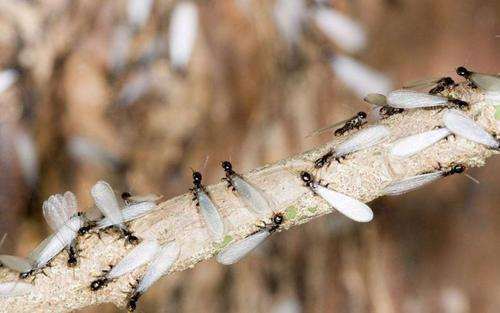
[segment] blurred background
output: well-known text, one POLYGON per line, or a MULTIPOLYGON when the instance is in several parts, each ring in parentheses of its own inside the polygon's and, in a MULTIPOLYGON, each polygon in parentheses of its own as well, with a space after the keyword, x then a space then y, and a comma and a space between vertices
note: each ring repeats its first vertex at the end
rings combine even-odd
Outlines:
MULTIPOLYGON (((327 141, 328 135, 306 139, 309 132, 370 108, 361 100, 368 91, 385 93, 407 81, 453 74, 459 64, 481 72, 500 73, 500 2, 496 0, 466 1, 355 0, 351 1, 273 0, 184 1, 156 0, 54 0, 40 1, 4 0, 0 2, 0 234, 9 233, 1 252, 26 256, 50 232, 42 217, 41 204, 50 194, 74 190, 82 208, 92 206, 88 189, 100 178, 110 182, 119 191, 162 194, 167 198, 186 192, 191 185, 190 167, 201 169, 207 154, 210 158, 204 172, 205 184, 218 182, 222 174, 218 161, 230 158, 240 173, 305 150, 327 141)), ((451 177, 405 196, 379 199, 372 204, 377 218, 368 225, 353 224, 341 217, 325 217, 274 236, 262 248, 234 266, 224 267, 211 260, 162 280, 140 300, 139 312, 261 312, 284 313, 315 312, 500 312, 500 244, 498 175, 500 160, 493 157, 486 166, 469 172, 482 182, 478 186, 462 176, 451 177)), ((119 312, 111 304, 87 308, 83 312, 119 312)))

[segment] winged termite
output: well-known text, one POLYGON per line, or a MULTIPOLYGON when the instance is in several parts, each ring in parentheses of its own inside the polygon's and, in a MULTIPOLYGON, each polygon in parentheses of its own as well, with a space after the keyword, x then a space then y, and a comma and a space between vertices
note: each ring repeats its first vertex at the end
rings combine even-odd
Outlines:
POLYGON ((347 132, 354 129, 358 129, 366 123, 367 114, 361 111, 354 116, 345 120, 338 122, 334 124, 317 130, 313 132, 306 137, 316 136, 326 132, 333 132, 335 136, 342 136, 347 132))

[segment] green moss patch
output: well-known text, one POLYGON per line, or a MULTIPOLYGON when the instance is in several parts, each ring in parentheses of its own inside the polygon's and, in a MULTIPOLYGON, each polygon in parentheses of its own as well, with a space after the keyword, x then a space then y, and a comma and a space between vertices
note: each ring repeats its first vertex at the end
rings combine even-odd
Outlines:
POLYGON ((297 208, 294 206, 290 206, 285 210, 285 214, 287 219, 295 219, 295 218, 297 214, 297 208))

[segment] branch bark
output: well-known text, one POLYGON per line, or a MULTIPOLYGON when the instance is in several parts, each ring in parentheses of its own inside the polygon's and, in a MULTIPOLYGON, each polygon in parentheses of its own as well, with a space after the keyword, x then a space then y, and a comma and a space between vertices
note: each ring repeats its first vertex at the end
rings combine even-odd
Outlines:
MULTIPOLYGON (((436 169, 439 163, 444 166, 454 163, 461 163, 468 167, 484 166, 486 158, 498 153, 460 137, 441 141, 413 157, 398 161, 389 159, 387 149, 396 139, 428 130, 442 124, 441 117, 446 110, 411 110, 379 121, 391 129, 391 135, 389 140, 368 149, 350 155, 343 161, 314 171, 314 160, 347 137, 336 138, 327 144, 303 153, 254 170, 243 176, 263 190, 275 204, 274 212, 284 212, 285 218, 282 230, 305 223, 316 218, 335 211, 303 185, 298 172, 305 170, 312 172, 316 178, 329 183, 331 188, 366 202, 371 201, 381 196, 383 188, 392 182, 401 178, 436 169)), ((123 308, 127 295, 124 291, 130 291, 129 285, 141 276, 145 268, 139 269, 112 282, 100 291, 92 292, 89 287, 90 282, 111 264, 116 264, 129 250, 115 232, 101 233, 101 238, 94 234, 79 238, 80 257, 78 266, 74 269, 66 267, 66 252, 62 253, 53 260, 51 267, 45 270, 47 276, 40 274, 34 279, 34 291, 27 296, 0 298, 0 312, 70 312, 93 304, 112 303, 123 308)), ((223 244, 214 244, 189 192, 161 203, 152 213, 132 223, 131 228, 141 239, 157 239, 160 243, 175 239, 181 248, 181 255, 171 271, 183 271, 213 256, 231 241, 246 237, 256 230, 259 221, 223 183, 207 186, 225 221, 227 234, 223 244)), ((483 102, 483 94, 463 84, 451 91, 449 95, 471 102, 471 108, 467 113, 491 133, 500 134, 500 124, 495 118, 495 108, 483 102)), ((0 271, 0 282, 16 280, 18 274, 3 267, 0 271)))

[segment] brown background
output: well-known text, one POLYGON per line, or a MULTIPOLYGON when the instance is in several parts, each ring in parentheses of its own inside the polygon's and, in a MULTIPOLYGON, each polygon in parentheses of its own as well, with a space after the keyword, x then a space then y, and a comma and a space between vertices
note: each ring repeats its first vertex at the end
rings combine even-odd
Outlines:
MULTIPOLYGON (((41 202, 52 193, 75 190, 82 208, 92 206, 88 190, 99 178, 109 181, 117 190, 138 193, 161 193, 167 198, 187 191, 191 183, 189 167, 201 168, 207 155, 211 156, 204 171, 204 183, 215 183, 223 175, 218 161, 229 157, 241 172, 304 150, 325 141, 326 137, 305 139, 308 132, 368 108, 339 81, 331 71, 324 52, 333 47, 307 22, 297 49, 288 48, 276 28, 272 14, 273 1, 199 1, 200 29, 190 66, 184 75, 171 71, 165 48, 172 1, 156 1, 150 21, 134 34, 122 71, 113 71, 112 34, 126 18, 125 1, 6 1, 0 5, 0 68, 20 67, 21 80, 0 97, 0 232, 10 234, 2 252, 25 255, 49 232, 41 213, 41 202), (14 144, 24 133, 33 137, 40 176, 31 186, 23 178, 14 144), (140 76, 151 89, 138 100, 127 105, 118 95, 125 84, 140 76), (95 160, 71 152, 70 147, 81 138, 98 146, 102 156, 95 160), (146 64, 139 59, 158 37, 159 53, 146 64), (248 3, 248 11, 242 11, 236 3, 248 3)), ((377 217, 368 225, 355 225, 325 217, 273 237, 258 251, 236 265, 224 268, 212 260, 162 280, 140 300, 139 312, 149 312, 500 312, 500 244, 498 174, 500 163, 496 157, 483 168, 469 171, 482 182, 478 186, 462 176, 452 177, 407 195, 380 199, 371 204, 377 217)), ((369 45, 355 57, 393 77, 397 86, 406 81, 453 74, 456 66, 465 65, 477 71, 500 72, 500 1, 431 1, 331 1, 340 11, 359 20, 369 32, 369 45)), ((89 312, 116 312, 111 305, 85 309, 89 312)))

